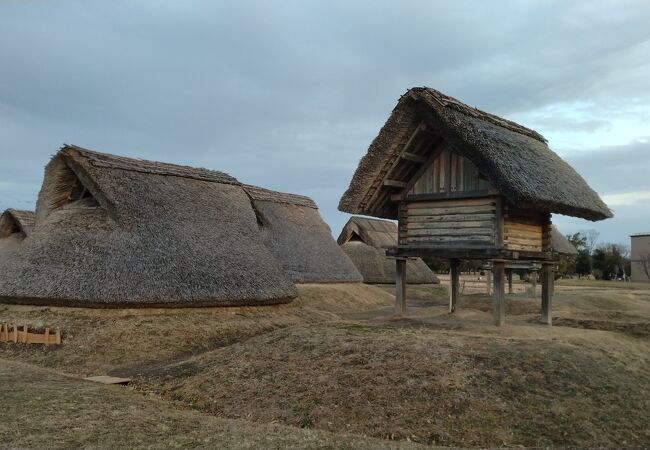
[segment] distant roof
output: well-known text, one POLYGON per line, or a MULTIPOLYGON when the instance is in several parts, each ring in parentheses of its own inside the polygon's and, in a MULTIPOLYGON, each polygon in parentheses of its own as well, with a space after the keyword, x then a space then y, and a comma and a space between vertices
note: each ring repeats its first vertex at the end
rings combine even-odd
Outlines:
POLYGON ((648 233, 636 233, 629 236, 634 237, 650 236, 650 232, 646 232, 648 233))
POLYGON ((30 235, 34 225, 35 219, 35 213, 31 211, 18 210, 10 208, 3 212, 0 216, 0 223, 4 223, 6 221, 14 225, 26 236, 30 235))
MULTIPOLYGON (((491 184, 516 206, 596 220, 612 217, 611 211, 575 170, 548 147, 544 138, 538 133, 513 122, 468 106, 431 88, 420 87, 410 89, 401 97, 389 118, 361 160, 348 189, 341 199, 339 209, 345 212, 392 219, 397 219, 397 207, 390 195, 399 192, 400 186, 382 184, 384 177, 391 174, 391 180, 407 182, 422 165, 420 161, 399 158, 401 151, 412 138, 422 143, 441 139, 454 150, 474 163, 491 184)), ((424 145, 425 152, 433 152, 424 145)))
POLYGON ((338 244, 342 245, 352 239, 355 234, 367 245, 377 248, 387 247, 397 245, 397 241, 398 229, 396 224, 390 221, 364 217, 352 216, 343 228, 337 240, 338 244))
POLYGON ((573 255, 578 254, 578 252, 574 245, 553 225, 551 228, 551 247, 554 252, 566 255, 573 255))

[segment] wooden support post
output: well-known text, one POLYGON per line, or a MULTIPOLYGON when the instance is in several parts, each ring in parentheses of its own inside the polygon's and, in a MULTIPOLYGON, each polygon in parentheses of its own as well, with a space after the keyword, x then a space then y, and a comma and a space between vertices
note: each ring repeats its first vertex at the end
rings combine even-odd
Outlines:
POLYGON ((544 262, 542 264, 542 293, 541 312, 542 322, 552 326, 551 308, 552 304, 554 278, 553 269, 554 263, 544 262))
POLYGON ((17 322, 14 322, 13 326, 12 341, 15 343, 19 342, 18 341, 18 327, 17 322))
POLYGON ((57 328, 55 332, 55 343, 58 345, 62 344, 61 343, 61 334, 60 329, 57 328))
POLYGON ((500 326, 505 324, 505 260, 493 260, 492 264, 493 270, 493 297, 494 319, 495 325, 500 326))
POLYGON ((513 269, 507 269, 508 290, 508 294, 513 294, 513 269))
POLYGON ((536 295, 537 281, 538 273, 537 269, 533 269, 531 272, 530 276, 531 284, 531 294, 533 298, 536 297, 537 293, 536 295))
POLYGON ((457 259, 450 259, 450 276, 449 299, 449 312, 451 313, 455 312, 459 293, 459 285, 460 265, 460 261, 457 259))
POLYGON ((26 321, 24 323, 23 334, 23 338, 22 342, 25 343, 29 342, 28 341, 28 325, 26 321))
POLYGON ((406 314, 406 259, 396 259, 396 296, 395 313, 399 315, 406 314))
POLYGON ((488 269, 487 271, 486 269, 487 290, 487 294, 488 296, 491 295, 492 291, 492 270, 488 269))
POLYGON ((48 346, 49 344, 49 328, 45 328, 44 337, 44 342, 45 346, 48 346))

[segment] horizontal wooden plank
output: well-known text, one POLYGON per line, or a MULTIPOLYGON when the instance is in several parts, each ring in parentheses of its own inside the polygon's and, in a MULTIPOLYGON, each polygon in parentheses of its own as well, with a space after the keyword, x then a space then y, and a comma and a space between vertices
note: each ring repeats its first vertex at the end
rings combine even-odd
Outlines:
POLYGON ((433 236, 468 236, 479 235, 494 236, 494 230, 490 228, 446 228, 444 229, 410 229, 406 232, 408 237, 415 236, 424 236, 428 235, 433 236))
POLYGON ((504 228, 510 228, 508 229, 527 231, 539 233, 541 234, 543 231, 541 225, 515 223, 504 221, 504 228))
POLYGON ((492 220, 485 220, 481 221, 444 221, 422 222, 408 222, 399 228, 406 229, 429 229, 452 228, 488 228, 493 229, 496 223, 492 220))
POLYGON ((413 208, 415 209, 420 208, 441 207, 472 206, 495 205, 497 200, 493 197, 481 197, 479 198, 465 198, 451 199, 427 201, 410 201, 406 203, 409 209, 413 208))
POLYGON ((474 242, 480 241, 483 242, 493 242, 493 239, 487 236, 469 236, 455 237, 443 236, 439 237, 427 236, 409 236, 407 238, 407 242, 418 242, 422 243, 429 242, 445 242, 450 243, 463 241, 474 242))
POLYGON ((445 207, 440 207, 418 208, 413 209, 409 207, 407 211, 407 217, 422 215, 437 215, 460 214, 473 214, 490 213, 495 214, 496 208, 492 205, 484 205, 482 206, 467 206, 445 207))
POLYGON ((480 221, 491 221, 495 219, 495 214, 491 211, 486 213, 474 214, 451 214, 447 215, 443 214, 437 215, 420 215, 404 216, 403 223, 413 223, 446 222, 480 221))
POLYGON ((504 232, 504 236, 509 236, 516 237, 524 239, 533 239, 542 240, 543 238, 541 234, 527 232, 515 231, 509 229, 505 229, 504 232))
POLYGON ((541 240, 531 240, 519 239, 511 238, 507 238, 503 240, 504 244, 510 243, 520 245, 542 246, 543 244, 541 240))
POLYGON ((506 248, 511 250, 532 251, 541 251, 541 246, 528 246, 512 244, 506 244, 506 248))

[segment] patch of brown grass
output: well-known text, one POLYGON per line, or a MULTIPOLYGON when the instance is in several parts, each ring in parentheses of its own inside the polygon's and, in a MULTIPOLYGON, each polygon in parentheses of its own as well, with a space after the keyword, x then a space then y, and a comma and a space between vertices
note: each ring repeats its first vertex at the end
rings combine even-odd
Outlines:
POLYGON ((362 284, 323 284, 319 285, 299 285, 300 298, 289 304, 258 307, 245 307, 126 309, 97 309, 27 306, 0 304, 0 322, 28 321, 30 326, 60 328, 63 335, 63 345, 55 347, 33 346, 0 343, 0 357, 34 363, 41 366, 55 368, 67 373, 84 376, 115 372, 137 374, 138 368, 179 360, 277 329, 304 324, 328 322, 339 319, 339 314, 352 310, 360 311, 381 308, 392 304, 393 298, 382 290, 362 284))
POLYGON ((19 363, 1 360, 0 365, 0 396, 2 403, 0 410, 0 445, 4 448, 38 448, 59 449, 82 448, 123 448, 127 449, 176 448, 210 448, 233 449, 283 448, 306 449, 342 449, 417 448, 409 443, 393 443, 360 436, 302 429, 275 424, 255 424, 242 420, 221 419, 194 411, 175 408, 167 402, 153 396, 143 396, 122 387, 102 385, 55 374, 50 371, 19 363))
POLYGON ((650 368, 647 364, 632 373, 618 360, 600 351, 549 340, 520 340, 473 337, 429 329, 400 329, 392 326, 349 323, 282 329, 170 366, 159 374, 141 382, 140 389, 150 390, 188 406, 220 417, 241 418, 264 423, 273 422, 332 431, 341 430, 383 438, 408 438, 418 442, 451 446, 595 446, 642 445, 650 441, 644 414, 650 405, 647 386, 650 381, 650 368))

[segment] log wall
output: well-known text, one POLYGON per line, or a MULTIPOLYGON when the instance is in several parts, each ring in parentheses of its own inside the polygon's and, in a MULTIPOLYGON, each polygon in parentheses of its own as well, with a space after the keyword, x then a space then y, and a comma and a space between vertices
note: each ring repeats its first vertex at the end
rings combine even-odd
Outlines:
POLYGON ((547 229, 548 215, 531 212, 515 208, 505 204, 503 218, 503 244, 505 248, 513 250, 538 251, 544 251, 546 246, 545 230, 547 229))
POLYGON ((450 199, 430 201, 405 202, 400 206, 399 227, 399 245, 481 246, 494 246, 497 241, 497 197, 485 197, 468 199, 450 199))

